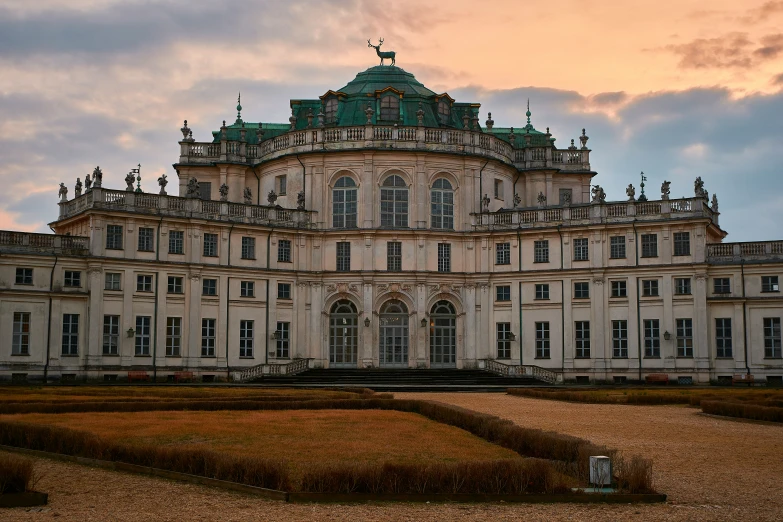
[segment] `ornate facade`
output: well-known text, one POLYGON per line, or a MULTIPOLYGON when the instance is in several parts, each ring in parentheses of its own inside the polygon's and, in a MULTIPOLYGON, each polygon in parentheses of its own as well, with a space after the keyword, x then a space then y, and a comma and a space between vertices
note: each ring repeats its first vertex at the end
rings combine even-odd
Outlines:
POLYGON ((701 179, 696 180, 693 198, 671 199, 666 181, 659 200, 649 200, 629 185, 627 202, 607 202, 603 189, 594 184, 585 130, 565 148, 528 122, 517 128, 495 128, 490 114, 482 126, 477 103, 461 103, 428 89, 400 68, 380 65, 366 70, 341 89, 312 100, 291 100, 292 115, 286 124, 244 122, 239 104, 235 123, 221 126, 209 142, 196 142, 185 121, 176 169, 180 196, 168 195, 166 176, 159 178, 160 191, 142 191, 136 170, 127 176, 124 190, 106 189, 100 168, 77 185, 73 200, 61 184, 60 218, 52 224, 55 235, 0 231, 0 373, 3 377, 124 379, 128 371, 145 371, 161 380, 183 370, 208 378, 236 379, 298 367, 490 368, 502 372, 544 367, 569 379, 637 380, 651 373, 668 373, 673 380, 702 382, 741 373, 775 381, 783 376, 779 279, 783 266, 783 241, 725 244, 715 197, 710 205, 701 179))

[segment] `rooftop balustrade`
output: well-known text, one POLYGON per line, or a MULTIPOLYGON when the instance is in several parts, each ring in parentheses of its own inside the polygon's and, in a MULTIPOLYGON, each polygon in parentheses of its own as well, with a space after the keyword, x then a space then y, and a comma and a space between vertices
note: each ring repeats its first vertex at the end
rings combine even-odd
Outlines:
POLYGON ((60 203, 60 220, 67 218, 89 209, 102 209, 117 210, 171 217, 186 217, 247 223, 251 224, 270 225, 277 227, 314 228, 316 224, 312 218, 314 211, 247 204, 223 201, 206 200, 148 193, 95 188, 72 200, 60 203))
POLYGON ((749 242, 727 243, 711 244, 707 245, 707 262, 711 264, 734 264, 744 262, 778 262, 783 261, 783 241, 768 241, 764 242, 749 242))
MULTIPOLYGON (((590 171, 589 148, 560 150, 549 147, 534 147, 516 148, 490 133, 473 130, 368 125, 353 127, 317 128, 290 131, 279 136, 269 138, 256 145, 240 141, 222 141, 218 143, 201 143, 187 140, 181 141, 180 164, 210 164, 218 162, 244 163, 254 165, 285 155, 319 151, 362 149, 366 148, 466 153, 492 158, 522 169, 551 168, 566 171, 590 171)), ((525 143, 525 134, 516 135, 515 142, 521 144, 525 143)))
POLYGON ((85 237, 10 231, 0 231, 0 249, 5 253, 17 252, 22 253, 49 253, 78 256, 85 256, 89 254, 89 238, 85 237))

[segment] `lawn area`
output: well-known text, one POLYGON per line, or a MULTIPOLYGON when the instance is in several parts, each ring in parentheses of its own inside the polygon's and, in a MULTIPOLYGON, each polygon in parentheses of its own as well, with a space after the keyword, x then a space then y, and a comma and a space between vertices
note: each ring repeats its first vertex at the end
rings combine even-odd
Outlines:
POLYGON ((372 463, 394 462, 411 463, 430 461, 448 462, 501 459, 521 459, 516 453, 478 438, 463 430, 433 421, 416 414, 394 411, 368 410, 287 410, 283 411, 165 411, 122 413, 77 413, 2 415, 0 419, 65 427, 93 433, 106 439, 129 444, 186 445, 235 454, 287 460, 294 475, 298 475, 311 463, 367 462, 372 463))

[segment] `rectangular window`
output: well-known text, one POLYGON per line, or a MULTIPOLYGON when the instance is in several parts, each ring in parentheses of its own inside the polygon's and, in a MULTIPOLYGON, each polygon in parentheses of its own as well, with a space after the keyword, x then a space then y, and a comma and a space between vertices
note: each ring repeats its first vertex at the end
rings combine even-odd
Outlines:
POLYGON ((278 242, 278 262, 291 262, 291 241, 287 240, 279 239, 278 242))
POLYGON ((783 358, 781 334, 781 320, 778 316, 773 318, 763 318, 764 328, 764 336, 765 358, 783 358))
POLYGON ((120 225, 107 225, 106 230, 107 230, 106 243, 106 249, 117 249, 119 250, 123 249, 123 227, 120 225))
POLYGON ((451 245, 448 243, 440 243, 437 245, 438 251, 438 272, 451 272, 451 245))
POLYGON ((716 278, 713 280, 714 286, 714 294, 731 294, 731 289, 730 278, 716 278))
POLYGON ((199 190, 201 199, 207 201, 211 200, 211 182, 199 181, 199 190))
POLYGON ((401 271, 402 257, 401 248, 402 242, 387 242, 387 271, 396 272, 401 271))
POLYGON ((250 297, 250 298, 254 297, 254 281, 240 281, 240 297, 250 297))
POLYGON ((79 314, 63 314, 62 337, 62 356, 74 356, 78 354, 79 314))
POLYGON ((287 283, 278 283, 278 290, 277 299, 291 299, 291 284, 287 283))
POLYGON ((81 271, 65 271, 64 278, 64 286, 69 287, 81 287, 81 271))
POLYGON ((351 257, 350 242, 337 242, 336 247, 336 271, 346 272, 351 270, 351 257))
POLYGON ((281 196, 286 195, 287 191, 287 176, 284 175, 276 177, 276 182, 277 194, 281 196))
POLYGON ((151 337, 150 338, 151 322, 151 316, 137 316, 136 319, 135 342, 135 356, 146 356, 150 355, 151 337))
POLYGON ((779 292, 779 287, 778 276, 761 276, 762 288, 761 292, 779 292))
POLYGON ((497 285, 496 288, 496 301, 511 301, 510 288, 512 288, 508 285, 497 285))
POLYGON ((183 294, 183 278, 178 276, 168 276, 168 294, 183 294))
POLYGON ((179 357, 181 354, 182 332, 182 318, 178 317, 167 317, 166 336, 166 356, 173 357, 179 357))
POLYGON ((33 268, 16 268, 16 272, 15 283, 18 285, 33 285, 33 268))
POLYGON ((105 315, 103 325, 103 344, 102 351, 103 355, 118 355, 120 315, 105 315))
POLYGON ((143 251, 150 252, 154 251, 154 228, 149 228, 143 227, 138 229, 138 251, 143 251))
POLYGON ((587 261, 589 258, 589 253, 588 238, 577 238, 573 240, 573 261, 587 261))
POLYGON ((716 356, 719 358, 729 358, 733 357, 732 340, 732 327, 730 318, 715 318, 716 330, 716 356))
POLYGON ((691 278, 675 278, 675 295, 691 295, 691 278))
POLYGON ((202 280, 202 295, 207 296, 213 296, 217 295, 217 279, 206 278, 202 280))
POLYGON ((614 358, 628 358, 628 328, 626 320, 612 320, 612 332, 613 354, 614 358))
POLYGON ((510 243, 497 243, 496 246, 496 265, 510 265, 510 243))
POLYGON ((692 319, 689 318, 685 319, 676 319, 676 333, 677 355, 679 357, 693 357, 693 334, 692 319))
POLYGON ((240 320, 240 332, 239 355, 241 357, 248 358, 253 357, 254 327, 254 321, 250 320, 240 320))
POLYGON ((218 257, 218 234, 210 233, 204 233, 203 236, 204 241, 203 246, 203 257, 218 257))
POLYGON ((611 297, 616 298, 623 298, 627 297, 627 282, 623 280, 612 280, 611 283, 611 297))
POLYGON ((495 199, 498 199, 503 200, 504 198, 504 185, 502 180, 496 180, 498 179, 494 180, 494 195, 495 199))
POLYGON ((118 273, 105 273, 105 290, 121 290, 121 278, 122 274, 118 273))
POLYGON ((645 297, 655 297, 659 296, 659 287, 658 280, 642 280, 642 295, 645 297))
POLYGON ((184 231, 169 231, 169 254, 184 254, 184 231))
POLYGON ((549 240, 539 240, 534 242, 534 263, 545 263, 549 262, 549 240))
POLYGON ((536 358, 550 358, 550 335, 549 322, 535 322, 535 334, 536 358))
POLYGON ((690 256, 690 232, 676 232, 673 234, 674 238, 674 247, 673 256, 690 256))
POLYGON ((29 355, 30 341, 30 320, 31 314, 28 312, 14 312, 13 316, 12 337, 12 355, 29 355))
POLYGON ((290 323, 286 322, 277 322, 277 328, 276 333, 277 333, 276 356, 278 358, 290 358, 290 323))
POLYGON ((153 275, 137 275, 137 285, 136 292, 153 292, 153 275))
POLYGON ((242 237, 241 252, 241 259, 248 259, 252 260, 255 259, 255 238, 251 237, 242 237))
POLYGON ((506 322, 496 323, 497 341, 497 359, 510 359, 511 355, 511 330, 510 323, 506 322))
POLYGON ((535 300, 548 300, 550 297, 550 293, 549 284, 535 284, 535 300))
POLYGON ((610 239, 610 259, 622 259, 626 257, 626 236, 611 236, 610 239))
POLYGON ((590 297, 589 292, 589 282, 574 282, 574 299, 587 299, 590 297))
POLYGON ((202 319, 202 332, 201 355, 203 357, 215 357, 216 328, 216 319, 202 319))
POLYGON ((589 321, 575 321, 575 358, 590 358, 590 325, 589 321))
POLYGON ((657 242, 657 234, 644 234, 641 236, 642 250, 642 257, 658 257, 657 242))
POLYGON ((660 357, 660 342, 659 319, 648 319, 643 321, 644 333, 644 339, 645 357, 651 357, 655 358, 660 357))

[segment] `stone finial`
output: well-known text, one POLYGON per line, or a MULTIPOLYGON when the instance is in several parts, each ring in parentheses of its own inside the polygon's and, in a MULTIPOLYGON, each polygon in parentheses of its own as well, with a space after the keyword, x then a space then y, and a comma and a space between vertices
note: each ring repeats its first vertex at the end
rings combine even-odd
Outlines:
POLYGON ((514 128, 510 126, 510 130, 508 136, 509 142, 510 142, 513 147, 515 144, 516 137, 514 133, 514 128))
POLYGON ((646 202, 648 199, 645 194, 644 190, 645 186, 645 182, 647 179, 643 171, 640 174, 641 181, 640 182, 640 195, 638 199, 639 202, 646 202))
POLYGON ((707 199, 708 194, 704 187, 704 183, 699 175, 696 179, 694 183, 694 191, 695 197, 703 198, 707 199))
POLYGON ((268 194, 267 198, 268 200, 269 205, 274 205, 278 197, 278 196, 274 190, 271 190, 268 194))
POLYGON ((89 192, 91 190, 92 182, 90 175, 89 173, 88 175, 86 175, 84 184, 85 186, 85 193, 89 192))
POLYGON ((101 168, 98 166, 96 166, 93 172, 93 187, 96 188, 101 188, 102 184, 102 178, 103 174, 101 168))
POLYGON ((61 202, 65 202, 67 201, 67 197, 68 189, 65 185, 64 183, 60 183, 58 195, 60 198, 61 202))
POLYGON ((626 189, 626 194, 629 198, 628 201, 635 201, 635 189, 633 185, 634 184, 629 184, 626 189))
POLYGON ((184 120, 184 124, 182 128, 180 129, 183 135, 183 141, 186 141, 191 131, 189 127, 188 126, 187 120, 184 120))
POLYGON ((462 119, 463 123, 463 127, 466 131, 467 130, 471 127, 469 127, 470 116, 469 114, 470 110, 466 109, 463 113, 462 119))
POLYGON ((242 142, 246 142, 246 132, 245 123, 243 122, 241 122, 240 133, 240 141, 242 142))
POLYGON ((222 125, 220 129, 221 139, 221 141, 225 141, 227 138, 227 131, 226 122, 227 121, 223 120, 222 125))
POLYGON ((661 199, 664 200, 669 200, 670 198, 670 186, 671 182, 669 181, 664 180, 661 186, 661 199))
POLYGON ((582 130, 582 134, 579 138, 581 143, 581 148, 582 150, 586 150, 587 148, 586 144, 589 139, 585 132, 585 131, 584 127, 582 130))
POLYGON ((166 188, 166 187, 168 183, 166 174, 164 173, 157 180, 160 187, 159 195, 165 195, 163 196, 167 195, 166 188))
POLYGON ((250 188, 249 187, 245 187, 243 193, 244 203, 248 205, 253 203, 252 202, 252 193, 250 188))
POLYGON ((259 123, 259 127, 255 131, 258 143, 260 143, 263 141, 263 137, 265 133, 261 123, 259 123))
POLYGON ((423 126, 424 118, 424 113, 423 106, 422 102, 418 102, 418 109, 416 112, 417 120, 417 124, 419 127, 423 126))
POLYGON ((539 207, 543 207, 546 206, 547 197, 546 196, 543 192, 539 192, 538 197, 537 195, 537 200, 539 207))
POLYGON ((488 117, 485 123, 487 129, 490 130, 493 128, 494 124, 494 120, 492 120, 491 112, 488 112, 488 117))
POLYGON ((592 197, 591 202, 595 204, 600 203, 604 203, 606 198, 605 191, 598 185, 594 185, 591 191, 592 197))
POLYGON ((125 178, 126 186, 126 191, 130 191, 130 192, 134 191, 134 189, 133 185, 136 180, 134 175, 133 172, 129 172, 126 176, 125 178))
POLYGON ((193 137, 193 133, 191 129, 189 132, 188 139, 187 141, 192 142, 194 141, 193 137))
POLYGON ((489 211, 489 206, 491 201, 488 195, 486 193, 482 199, 482 208, 484 212, 489 211))
POLYGON ((220 201, 227 201, 228 199, 228 195, 229 189, 228 184, 224 183, 219 187, 220 201))
POLYGON ((570 145, 568 148, 568 150, 577 150, 577 148, 574 143, 575 140, 571 138, 570 145))
POLYGON ((373 108, 371 103, 368 103, 367 107, 364 112, 365 112, 367 118, 366 123, 368 125, 372 125, 372 120, 374 112, 373 108))
POLYGON ((297 192, 297 209, 302 210, 306 209, 305 208, 305 194, 304 190, 297 192))
POLYGON ((307 118, 307 128, 312 128, 313 118, 314 120, 314 114, 312 110, 312 108, 311 107, 308 111, 306 118, 307 118))
POLYGON ((711 209, 714 213, 718 213, 719 206, 718 203, 718 199, 716 193, 713 193, 711 205, 711 209))
POLYGON ((201 197, 200 186, 198 181, 194 176, 187 182, 186 195, 187 198, 200 199, 201 197))
POLYGON ((238 93, 238 99, 236 108, 237 112, 237 117, 235 123, 239 124, 243 122, 241 115, 242 106, 241 105, 241 93, 242 92, 238 93))
POLYGON ((290 130, 295 130, 297 122, 296 109, 295 107, 292 107, 292 114, 289 118, 290 128, 290 130))
POLYGON ((82 192, 82 184, 81 180, 77 176, 77 180, 75 186, 75 190, 74 197, 78 197, 81 196, 82 192))
POLYGON ((514 196, 513 200, 514 204, 514 207, 519 207, 521 203, 521 198, 518 193, 515 193, 514 196))
POLYGON ((323 111, 323 107, 321 107, 317 115, 318 123, 318 127, 320 128, 324 127, 325 117, 325 115, 323 111))

